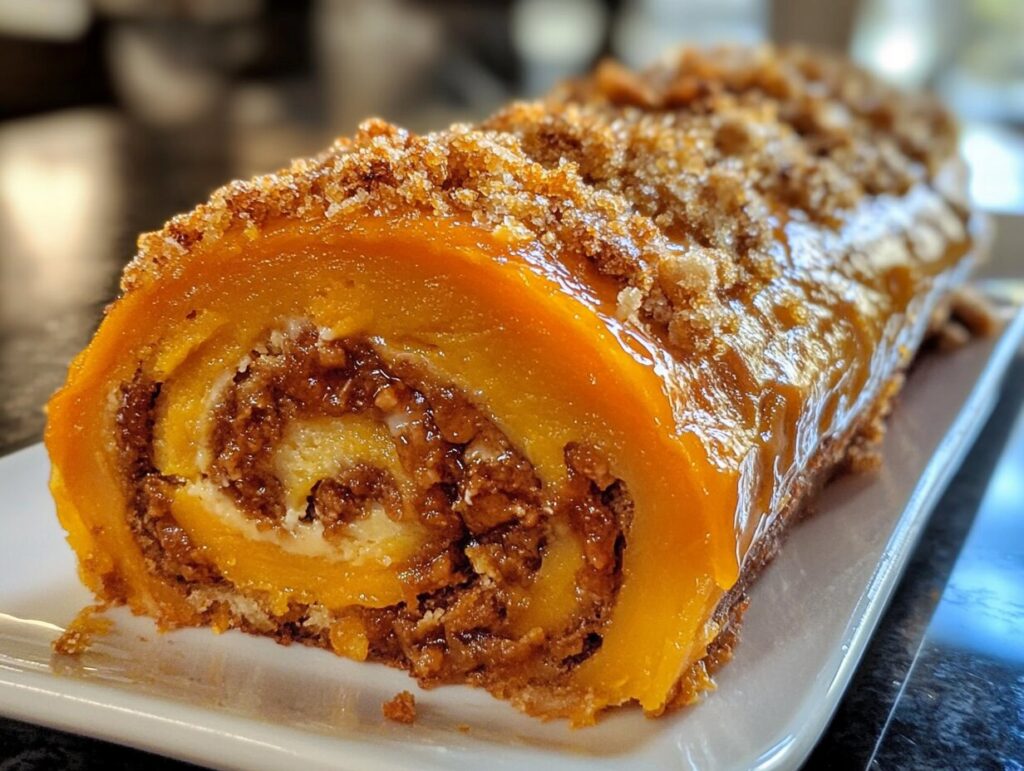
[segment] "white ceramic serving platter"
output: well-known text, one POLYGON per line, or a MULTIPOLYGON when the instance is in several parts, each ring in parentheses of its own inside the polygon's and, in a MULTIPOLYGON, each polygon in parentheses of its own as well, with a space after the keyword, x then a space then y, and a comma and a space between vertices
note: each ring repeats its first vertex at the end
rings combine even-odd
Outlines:
POLYGON ((48 460, 39 445, 0 459, 0 714, 119 742, 211 766, 277 769, 300 763, 303 768, 387 769, 505 769, 531 766, 557 770, 605 768, 793 768, 804 759, 827 724, 880 617, 929 514, 994 403, 1003 374, 1024 333, 1024 316, 1018 316, 998 340, 976 341, 952 354, 926 356, 912 373, 889 425, 884 466, 878 473, 843 478, 826 489, 816 505, 817 514, 794 529, 782 551, 755 586, 735 659, 717 676, 718 688, 700 706, 657 720, 647 720, 635 709, 618 710, 592 728, 579 730, 527 718, 481 691, 459 686, 421 692, 405 674, 378 665, 353 663, 325 652, 296 646, 285 649, 266 639, 194 629, 159 635, 148 620, 113 611, 114 630, 77 659, 51 656, 50 642, 91 598, 76 580, 74 560, 55 518, 47 488, 48 460), (381 704, 403 688, 415 691, 419 716, 414 726, 397 725, 382 719, 381 704))

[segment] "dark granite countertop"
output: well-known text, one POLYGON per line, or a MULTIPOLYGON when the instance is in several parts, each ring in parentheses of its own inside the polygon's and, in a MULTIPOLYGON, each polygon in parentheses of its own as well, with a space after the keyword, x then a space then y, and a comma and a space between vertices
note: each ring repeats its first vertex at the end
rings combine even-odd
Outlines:
MULTIPOLYGON (((1021 768, 1024 758, 1024 374, 1024 356, 1014 363, 996 410, 933 515, 900 586, 830 726, 807 764, 815 768, 1021 768)), ((116 277, 139 231, 154 228, 173 212, 187 208, 227 177, 254 170, 228 162, 226 147, 177 133, 163 134, 128 125, 109 111, 69 112, 0 125, 0 184, 0 455, 37 440, 42 426, 41 405, 62 378, 68 360, 86 341, 116 286, 116 277)), ((0 769, 173 767, 181 764, 116 745, 0 718, 0 769)), ((1015 274, 1022 219, 1006 218, 991 272, 1015 274)), ((293 150, 307 150, 307 136, 293 150)))
POLYGON ((1024 758, 1024 409, 1024 356, 1018 356, 1007 377, 1001 398, 987 424, 932 515, 900 585, 826 733, 807 762, 807 768, 899 768, 1020 769, 1024 758))

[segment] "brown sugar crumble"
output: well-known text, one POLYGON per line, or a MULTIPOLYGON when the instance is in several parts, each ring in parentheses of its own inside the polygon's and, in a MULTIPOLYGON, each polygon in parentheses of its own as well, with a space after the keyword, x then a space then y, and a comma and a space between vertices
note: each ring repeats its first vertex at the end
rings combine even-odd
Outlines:
POLYGON ((416 712, 415 697, 411 692, 403 690, 397 694, 391 699, 383 703, 382 708, 382 712, 385 718, 394 722, 405 724, 411 724, 415 722, 416 716, 416 712))
POLYGON ((337 220, 363 215, 403 219, 426 216, 463 220, 521 243, 540 241, 552 255, 579 254, 619 284, 620 313, 661 330, 681 349, 704 351, 743 322, 742 296, 752 295, 777 278, 785 223, 794 220, 838 231, 846 214, 870 197, 903 195, 918 185, 931 186, 956 145, 955 125, 939 103, 927 95, 900 93, 842 59, 796 47, 766 47, 683 51, 638 74, 611 63, 539 101, 515 103, 478 125, 461 124, 420 136, 376 118, 362 123, 354 137, 338 139, 328 151, 261 178, 229 183, 192 212, 172 219, 163 231, 142 235, 137 256, 123 276, 124 290, 170 275, 232 231, 252 235, 283 217, 307 221, 337 220))

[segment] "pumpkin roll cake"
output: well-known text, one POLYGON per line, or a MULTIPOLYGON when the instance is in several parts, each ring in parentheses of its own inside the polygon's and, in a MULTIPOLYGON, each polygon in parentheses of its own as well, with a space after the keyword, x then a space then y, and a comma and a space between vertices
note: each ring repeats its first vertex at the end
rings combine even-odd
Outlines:
POLYGON ((974 254, 953 121, 930 97, 895 92, 843 60, 799 49, 727 49, 677 52, 640 74, 610 62, 536 102, 513 104, 485 121, 420 136, 375 119, 322 154, 266 176, 227 185, 196 209, 141 237, 116 301, 48 407, 46 442, 53 463, 52 490, 84 581, 101 599, 153 617, 164 630, 188 625, 240 630, 406 669, 423 685, 473 683, 535 715, 586 724, 607 707, 636 702, 651 716, 694 701, 711 686, 710 673, 730 657, 749 585, 814 491, 831 473, 859 458, 937 311, 969 270, 974 254))

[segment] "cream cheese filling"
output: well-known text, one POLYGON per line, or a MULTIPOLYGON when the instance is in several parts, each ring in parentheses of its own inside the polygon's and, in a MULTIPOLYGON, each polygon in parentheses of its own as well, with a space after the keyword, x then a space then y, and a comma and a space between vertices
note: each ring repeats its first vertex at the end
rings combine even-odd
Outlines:
MULTIPOLYGON (((388 567, 409 557, 421 543, 421 532, 417 523, 397 522, 390 518, 382 505, 375 502, 368 504, 365 515, 349 524, 341 535, 326 540, 321 522, 298 522, 290 529, 275 527, 263 527, 240 510, 230 498, 210 480, 201 480, 186 484, 184 492, 200 501, 209 517, 216 519, 248 541, 273 543, 287 553, 361 566, 372 564, 388 567)), ((202 545, 201 534, 189 533, 202 545)))

